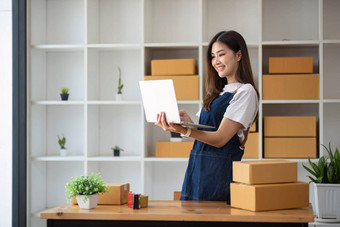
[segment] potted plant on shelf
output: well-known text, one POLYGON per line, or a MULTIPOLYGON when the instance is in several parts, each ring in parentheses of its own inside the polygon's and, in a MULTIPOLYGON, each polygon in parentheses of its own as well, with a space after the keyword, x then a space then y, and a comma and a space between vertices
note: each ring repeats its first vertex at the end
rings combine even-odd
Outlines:
POLYGON ((120 151, 124 151, 125 150, 119 147, 120 146, 116 146, 111 148, 113 150, 114 156, 120 156, 120 151))
POLYGON ((329 142, 329 147, 322 145, 328 153, 328 157, 324 156, 320 157, 318 163, 314 163, 308 158, 309 163, 311 168, 304 165, 303 166, 311 175, 309 178, 313 184, 314 189, 315 203, 315 209, 317 217, 315 221, 324 222, 340 222, 340 206, 339 208, 340 200, 340 157, 339 152, 337 147, 334 153, 331 148, 331 144, 329 142))
POLYGON ((96 207, 98 203, 99 197, 99 193, 103 193, 108 192, 109 188, 109 187, 104 185, 106 184, 101 180, 101 176, 99 174, 95 174, 91 173, 90 176, 84 176, 72 178, 71 182, 67 183, 65 187, 68 200, 69 201, 71 201, 73 197, 76 197, 77 202, 80 208, 83 209, 92 209, 96 207))
POLYGON ((66 137, 65 139, 64 134, 62 138, 59 137, 59 135, 57 136, 58 138, 58 143, 60 147, 60 156, 66 156, 67 154, 67 150, 65 146, 66 142, 66 137))
POLYGON ((63 101, 67 101, 69 96, 69 89, 67 88, 62 88, 61 90, 61 94, 60 94, 62 102, 63 101))
POLYGON ((116 101, 121 101, 122 99, 122 90, 124 86, 121 81, 121 70, 119 66, 118 69, 119 74, 118 85, 118 90, 116 96, 116 101))

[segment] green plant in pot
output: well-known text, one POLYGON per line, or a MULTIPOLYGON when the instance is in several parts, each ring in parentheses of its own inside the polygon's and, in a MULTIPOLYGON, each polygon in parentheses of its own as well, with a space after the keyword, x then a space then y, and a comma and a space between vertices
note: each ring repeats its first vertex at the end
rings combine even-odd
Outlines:
POLYGON ((102 181, 99 173, 95 174, 91 173, 90 175, 78 177, 72 177, 71 182, 68 182, 65 187, 66 189, 66 194, 69 202, 72 198, 76 197, 78 205, 82 209, 92 209, 96 207, 98 203, 99 197, 99 193, 104 193, 109 191, 109 187, 105 185, 104 181, 102 181))
POLYGON ((57 136, 58 138, 58 143, 60 147, 60 156, 66 156, 67 154, 67 150, 65 146, 66 143, 66 139, 63 134, 62 138, 59 137, 59 135, 57 136))
POLYGON ((118 90, 116 96, 116 101, 121 101, 122 99, 122 90, 124 86, 122 83, 121 76, 121 71, 120 67, 118 67, 118 71, 119 75, 118 80, 118 90))
POLYGON ((124 151, 125 150, 119 147, 120 146, 116 146, 111 148, 113 150, 114 156, 120 156, 120 151, 124 151))
POLYGON ((61 97, 62 102, 63 101, 67 101, 69 96, 69 89, 67 88, 62 88, 61 91, 60 95, 61 97))
POLYGON ((313 163, 308 157, 308 161, 310 166, 308 167, 303 164, 303 167, 312 175, 308 176, 311 184, 313 182, 315 201, 315 209, 317 216, 316 221, 323 222, 340 222, 340 206, 339 208, 340 200, 340 157, 339 152, 337 147, 334 153, 331 148, 331 143, 329 143, 328 149, 326 146, 322 145, 329 157, 325 156, 320 157, 317 163, 313 163))

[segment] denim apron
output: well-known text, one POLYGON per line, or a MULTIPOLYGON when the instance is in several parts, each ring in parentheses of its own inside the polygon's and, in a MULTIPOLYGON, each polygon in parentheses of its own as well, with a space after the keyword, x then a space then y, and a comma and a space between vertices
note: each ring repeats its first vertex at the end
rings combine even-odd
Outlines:
MULTIPOLYGON (((180 200, 222 201, 226 201, 230 204, 230 184, 232 181, 232 161, 240 161, 244 152, 240 147, 241 145, 237 133, 229 140, 227 144, 220 148, 215 147, 196 140, 192 149, 182 188, 181 196, 180 200)), ((199 124, 211 125, 215 127, 215 129, 202 129, 200 130, 212 131, 216 131, 218 128, 223 118, 225 112, 236 91, 232 92, 234 93, 227 92, 222 95, 215 98, 211 104, 210 111, 206 111, 202 108, 199 120, 199 124)))

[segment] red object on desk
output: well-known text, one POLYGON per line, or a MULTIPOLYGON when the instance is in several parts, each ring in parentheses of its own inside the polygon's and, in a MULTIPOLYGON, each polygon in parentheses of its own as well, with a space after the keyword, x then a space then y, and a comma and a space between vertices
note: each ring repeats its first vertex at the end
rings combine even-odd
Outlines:
POLYGON ((128 207, 133 208, 133 203, 134 193, 130 192, 128 192, 128 207))

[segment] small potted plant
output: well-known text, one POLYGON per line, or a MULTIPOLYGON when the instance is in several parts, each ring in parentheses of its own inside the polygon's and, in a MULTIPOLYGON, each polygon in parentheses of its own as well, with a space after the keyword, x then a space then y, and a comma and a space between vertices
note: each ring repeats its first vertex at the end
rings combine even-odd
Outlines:
POLYGON ((101 177, 99 173, 95 174, 91 173, 90 175, 72 178, 71 182, 67 183, 65 187, 66 189, 66 194, 69 202, 75 197, 80 208, 83 209, 92 209, 96 207, 98 203, 99 197, 99 193, 103 193, 108 192, 109 188, 108 186, 105 186, 105 184, 101 179, 101 177))
POLYGON ((310 183, 313 182, 315 203, 315 209, 317 216, 316 221, 321 222, 340 222, 340 211, 338 207, 340 198, 340 157, 339 152, 337 148, 334 153, 334 155, 329 142, 329 147, 322 145, 328 153, 328 157, 324 156, 320 157, 318 163, 313 163, 308 157, 308 161, 311 167, 308 167, 303 164, 303 167, 312 175, 307 177, 311 180, 310 183))
POLYGON ((122 90, 124 86, 121 81, 121 70, 119 66, 118 69, 119 74, 118 85, 118 90, 116 96, 116 101, 121 101, 122 99, 122 90))
POLYGON ((125 150, 119 147, 120 146, 116 146, 111 148, 113 150, 114 156, 120 156, 120 151, 124 151, 125 150))
POLYGON ((67 150, 65 146, 66 142, 66 137, 65 139, 64 134, 62 138, 59 137, 59 135, 57 136, 58 138, 58 143, 60 147, 60 156, 66 156, 67 154, 67 150))
POLYGON ((67 88, 62 88, 61 90, 61 94, 60 94, 62 102, 63 101, 67 101, 69 96, 69 89, 67 88))

